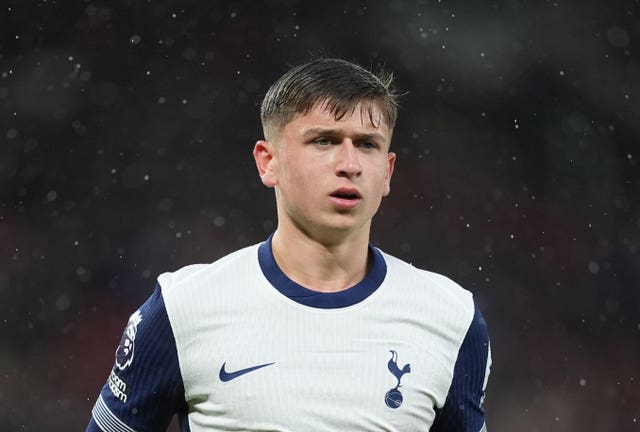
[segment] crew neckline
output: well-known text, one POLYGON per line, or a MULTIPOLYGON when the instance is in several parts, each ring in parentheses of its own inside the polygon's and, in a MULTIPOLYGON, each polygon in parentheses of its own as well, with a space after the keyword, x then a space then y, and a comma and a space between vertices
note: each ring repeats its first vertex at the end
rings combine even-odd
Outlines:
POLYGON ((363 279, 353 286, 338 292, 321 292, 312 290, 301 285, 289 278, 278 265, 272 251, 272 235, 258 247, 259 264, 264 275, 274 288, 290 299, 300 304, 316 308, 329 309, 342 308, 354 305, 364 300, 378 289, 386 276, 387 268, 385 261, 380 251, 370 243, 368 247, 369 253, 373 261, 371 267, 363 279))

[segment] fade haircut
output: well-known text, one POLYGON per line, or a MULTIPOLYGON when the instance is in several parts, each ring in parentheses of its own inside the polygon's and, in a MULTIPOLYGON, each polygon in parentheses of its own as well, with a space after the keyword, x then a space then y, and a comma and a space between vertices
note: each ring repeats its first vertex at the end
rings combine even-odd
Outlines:
MULTIPOLYGON (((327 58, 319 58, 293 68, 280 77, 268 90, 261 105, 261 120, 266 140, 272 140, 296 114, 306 114, 319 103, 339 120, 348 113, 352 113, 360 102, 375 102, 391 132, 394 128, 397 116, 398 104, 397 100, 398 96, 392 85, 393 75, 382 70, 376 74, 358 65, 341 59, 327 58)), ((367 108, 369 118, 374 125, 378 126, 373 116, 371 103, 367 108)))

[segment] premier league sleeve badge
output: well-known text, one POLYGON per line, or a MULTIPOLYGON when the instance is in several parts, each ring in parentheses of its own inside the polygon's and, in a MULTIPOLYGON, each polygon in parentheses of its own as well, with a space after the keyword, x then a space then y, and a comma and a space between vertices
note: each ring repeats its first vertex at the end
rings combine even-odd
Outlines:
POLYGON ((134 347, 138 324, 142 321, 142 316, 139 310, 130 316, 126 329, 123 334, 115 354, 115 364, 119 370, 123 370, 132 364, 134 356, 134 347))

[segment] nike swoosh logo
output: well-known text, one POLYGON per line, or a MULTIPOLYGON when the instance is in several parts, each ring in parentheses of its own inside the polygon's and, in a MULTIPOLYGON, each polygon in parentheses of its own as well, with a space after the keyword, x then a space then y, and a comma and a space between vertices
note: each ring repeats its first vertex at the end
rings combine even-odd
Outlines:
POLYGON ((269 366, 274 364, 275 362, 263 364, 247 368, 232 372, 227 372, 225 369, 226 361, 222 366, 219 372, 219 379, 223 382, 227 382, 239 377, 250 372, 269 366))

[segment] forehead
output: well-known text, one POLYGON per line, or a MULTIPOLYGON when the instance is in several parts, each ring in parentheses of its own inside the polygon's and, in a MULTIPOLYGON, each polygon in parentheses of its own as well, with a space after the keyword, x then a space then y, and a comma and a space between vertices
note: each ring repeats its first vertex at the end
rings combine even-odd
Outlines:
POLYGON ((375 132, 382 135, 387 138, 390 138, 390 132, 385 118, 377 102, 373 101, 365 101, 359 102, 352 107, 343 111, 339 110, 329 102, 324 101, 314 104, 308 111, 296 114, 290 122, 285 125, 285 129, 293 129, 297 130, 311 128, 319 126, 330 127, 348 127, 370 132, 375 132))

